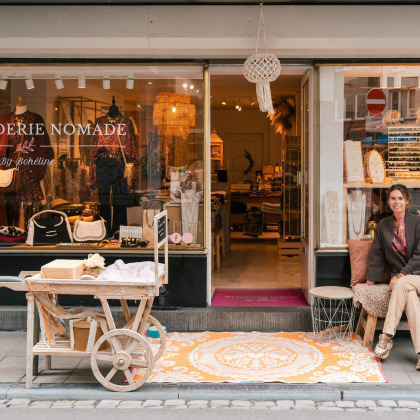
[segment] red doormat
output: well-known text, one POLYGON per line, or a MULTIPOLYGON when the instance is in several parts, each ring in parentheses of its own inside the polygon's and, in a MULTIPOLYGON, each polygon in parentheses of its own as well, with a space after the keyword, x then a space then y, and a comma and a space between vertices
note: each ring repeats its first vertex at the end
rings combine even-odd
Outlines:
POLYGON ((216 289, 212 301, 212 306, 268 306, 273 307, 308 306, 308 305, 304 296, 300 289, 216 289))

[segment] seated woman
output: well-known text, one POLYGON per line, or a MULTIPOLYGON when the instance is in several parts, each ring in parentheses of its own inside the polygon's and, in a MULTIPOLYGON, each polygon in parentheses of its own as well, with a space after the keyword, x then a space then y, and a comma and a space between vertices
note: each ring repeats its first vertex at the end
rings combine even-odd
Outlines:
MULTIPOLYGON (((407 188, 400 184, 394 184, 387 192, 387 202, 394 215, 380 221, 377 228, 371 250, 366 276, 368 285, 381 283, 383 271, 387 262, 392 266, 392 276, 389 286, 392 292, 382 334, 380 334, 379 339, 374 351, 375 355, 382 359, 386 359, 393 345, 392 340, 403 312, 406 311, 410 330, 416 353, 420 355, 420 301, 418 295, 420 291, 420 217, 410 213, 408 209, 411 199, 407 188)), ((416 368, 420 370, 420 358, 416 368)))

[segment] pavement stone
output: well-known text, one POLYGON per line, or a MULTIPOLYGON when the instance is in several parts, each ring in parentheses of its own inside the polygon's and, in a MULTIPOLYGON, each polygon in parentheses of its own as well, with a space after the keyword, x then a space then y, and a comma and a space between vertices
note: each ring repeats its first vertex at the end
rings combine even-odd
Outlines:
POLYGON ((8 406, 11 407, 26 407, 30 404, 31 400, 29 399, 13 399, 8 402, 8 406))
POLYGON ((188 405, 187 408, 190 409, 208 409, 208 405, 201 405, 197 404, 195 405, 188 405))
POLYGON ((50 408, 54 402, 55 401, 41 401, 37 400, 39 401, 32 401, 30 405, 29 404, 29 408, 41 408, 45 409, 46 408, 50 408))
POLYGON ((234 400, 232 401, 231 402, 231 407, 245 407, 249 408, 251 406, 251 402, 250 401, 242 400, 234 400))
POLYGON ((187 409, 187 406, 186 405, 183 405, 179 406, 175 406, 174 409, 187 409))
POLYGON ((229 406, 230 404, 230 400, 211 400, 210 402, 210 406, 213 407, 225 406, 229 406))
POLYGON ((391 400, 378 400, 377 403, 379 406, 384 407, 391 407, 389 408, 397 407, 397 403, 395 401, 391 400))
POLYGON ((96 405, 96 409, 110 409, 114 408, 121 402, 123 402, 120 400, 101 400, 97 406, 96 405))
POLYGON ((355 402, 353 401, 335 401, 336 406, 342 408, 355 408, 355 402))
POLYGON ((291 407, 283 406, 275 406, 273 407, 269 407, 270 410, 276 411, 280 411, 291 410, 291 407))
POLYGON ((320 402, 318 403, 318 407, 335 407, 337 406, 335 401, 327 401, 325 402, 320 402))
POLYGON ((163 402, 162 400, 147 400, 143 402, 143 406, 146 407, 154 407, 161 406, 163 402))
POLYGON ((73 400, 58 400, 53 403, 52 408, 71 408, 74 404, 77 401, 73 400))
POLYGON ((376 407, 376 402, 372 400, 359 400, 357 401, 356 402, 356 406, 360 408, 376 407))
POLYGON ((181 399, 177 400, 165 400, 164 405, 165 406, 178 406, 185 405, 185 400, 181 399))
POLYGON ((209 402, 209 400, 190 400, 192 401, 188 401, 186 405, 189 406, 199 405, 203 406, 207 406, 209 402))
POLYGON ((94 400, 80 400, 75 402, 72 408, 94 408, 96 403, 96 401, 94 400))
POLYGON ((272 401, 255 401, 254 406, 271 407, 275 406, 275 403, 272 401))
POLYGON ((250 408, 253 410, 268 410, 269 408, 270 407, 262 406, 251 406, 250 408))
POLYGON ((346 409, 346 411, 351 412, 366 412, 366 410, 362 408, 348 408, 350 409, 346 409))
POLYGON ((247 409, 247 410, 250 409, 250 406, 231 406, 230 409, 232 410, 247 409))
POLYGON ((121 401, 120 404, 118 404, 117 408, 120 409, 126 409, 141 408, 143 405, 143 401, 121 401))
POLYGON ((344 411, 344 409, 339 407, 327 406, 322 406, 318 407, 318 410, 321 411, 344 411))
POLYGON ((416 401, 410 401, 400 400, 402 401, 398 401, 398 407, 405 408, 418 408, 420 407, 420 403, 416 401))
POLYGON ((396 412, 405 411, 414 411, 408 408, 394 408, 393 411, 398 411, 396 412))
POLYGON ((278 407, 283 407, 288 409, 294 406, 294 402, 291 400, 278 400, 277 399, 276 404, 278 407))
POLYGON ((295 408, 306 407, 313 407, 315 406, 315 402, 311 400, 296 400, 295 403, 295 408))
POLYGON ((384 407, 380 406, 382 407, 369 407, 368 411, 392 411, 392 408, 390 407, 384 407))

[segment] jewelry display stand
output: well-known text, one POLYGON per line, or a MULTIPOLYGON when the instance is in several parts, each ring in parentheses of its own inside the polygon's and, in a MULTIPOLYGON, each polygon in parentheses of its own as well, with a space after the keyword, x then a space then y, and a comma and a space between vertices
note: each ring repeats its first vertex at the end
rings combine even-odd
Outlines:
POLYGON ((355 240, 361 240, 362 236, 364 236, 365 226, 366 204, 366 195, 360 190, 354 190, 349 194, 347 196, 347 202, 348 224, 349 238, 355 240))
POLYGON ((325 236, 325 240, 326 244, 330 245, 338 243, 338 218, 339 214, 338 197, 338 192, 332 191, 327 191, 324 195, 324 218, 325 236))
POLYGON ((345 141, 344 146, 345 160, 344 158, 347 182, 365 182, 364 174, 362 154, 361 143, 360 141, 345 141))

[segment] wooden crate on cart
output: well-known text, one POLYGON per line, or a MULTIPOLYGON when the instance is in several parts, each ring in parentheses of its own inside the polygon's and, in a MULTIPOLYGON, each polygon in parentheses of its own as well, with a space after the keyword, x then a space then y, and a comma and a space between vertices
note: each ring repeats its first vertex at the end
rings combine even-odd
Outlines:
POLYGON ((301 249, 300 241, 285 241, 281 238, 277 239, 278 256, 280 261, 300 261, 300 257, 301 249))

